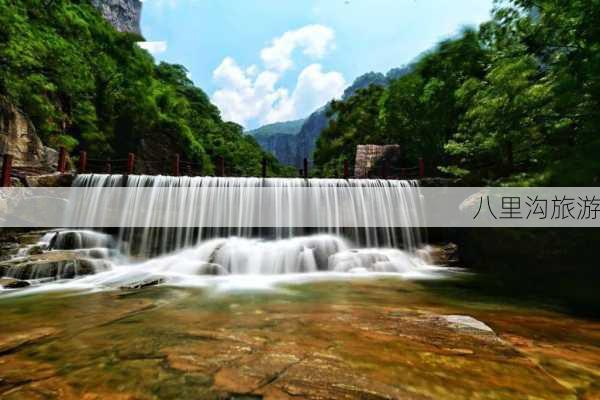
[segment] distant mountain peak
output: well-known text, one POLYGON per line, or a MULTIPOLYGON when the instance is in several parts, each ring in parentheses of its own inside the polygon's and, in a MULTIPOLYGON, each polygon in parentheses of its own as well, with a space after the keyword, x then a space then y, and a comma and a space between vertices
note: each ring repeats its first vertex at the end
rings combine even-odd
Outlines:
POLYGON ((376 72, 369 72, 360 76, 354 80, 353 84, 346 89, 342 97, 343 100, 346 100, 354 95, 358 90, 366 88, 372 85, 385 86, 388 82, 386 77, 384 74, 376 72))
POLYGON ((275 135, 297 135, 300 131, 306 119, 298 119, 298 120, 279 122, 265 125, 253 130, 247 131, 246 134, 256 137, 269 137, 275 135))

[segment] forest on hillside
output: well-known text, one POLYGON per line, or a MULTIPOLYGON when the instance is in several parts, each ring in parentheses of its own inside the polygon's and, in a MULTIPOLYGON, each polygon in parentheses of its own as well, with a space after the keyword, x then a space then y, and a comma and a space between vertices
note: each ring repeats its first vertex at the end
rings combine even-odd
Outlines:
POLYGON ((342 170, 345 159, 353 162, 357 144, 401 144, 406 165, 416 165, 418 157, 426 159, 431 173, 454 177, 467 184, 536 185, 590 185, 598 183, 600 171, 600 136, 597 129, 600 123, 600 3, 595 0, 517 0, 503 1, 497 0, 492 20, 475 29, 465 29, 460 36, 444 41, 416 62, 412 72, 393 81, 388 87, 374 86, 364 89, 345 101, 333 101, 330 112, 332 120, 318 141, 314 159, 320 175, 331 176, 342 170))
POLYGON ((213 173, 216 156, 223 156, 230 175, 259 175, 262 157, 268 157, 271 173, 280 174, 286 173, 273 156, 264 152, 252 137, 245 135, 241 126, 223 121, 218 110, 203 91, 193 85, 184 66, 161 63, 157 66, 151 55, 136 45, 142 38, 135 34, 118 32, 103 18, 88 0, 0 0, 0 94, 21 109, 31 120, 44 143, 53 147, 65 146, 70 152, 85 149, 96 158, 121 156, 136 149, 144 139, 152 136, 173 138, 186 159, 194 161, 205 175, 213 173))

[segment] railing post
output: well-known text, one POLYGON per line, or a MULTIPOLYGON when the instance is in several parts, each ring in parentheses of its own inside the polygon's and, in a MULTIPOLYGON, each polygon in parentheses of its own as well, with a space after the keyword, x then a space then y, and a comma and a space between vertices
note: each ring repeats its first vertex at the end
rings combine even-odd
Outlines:
POLYGON ((308 159, 306 158, 304 158, 303 163, 303 175, 304 179, 308 179, 309 174, 308 167, 308 159))
POLYGON ((134 173, 135 163, 135 154, 133 153, 128 153, 127 164, 127 175, 130 175, 134 173))
POLYGON ((225 165, 224 158, 223 156, 219 156, 217 160, 217 176, 222 177, 226 176, 225 175, 225 165))
POLYGON ((388 174, 389 168, 388 160, 384 160, 382 166, 381 165, 380 175, 381 179, 386 179, 388 178, 388 174))
POLYGON ((81 174, 85 173, 87 166, 87 152, 85 151, 80 151, 78 173, 81 174))
POLYGON ((106 173, 109 175, 113 174, 112 173, 112 163, 110 159, 109 158, 106 162, 106 173))
POLYGON ((65 173, 66 169, 66 151, 65 147, 61 146, 59 149, 59 155, 57 169, 59 173, 65 173))
POLYGON ((420 178, 424 178, 425 176, 425 163, 423 158, 419 158, 419 176, 420 178))
POLYGON ((298 169, 298 176, 302 177, 303 175, 303 169, 298 169))
POLYGON ((177 154, 175 154, 174 166, 173 170, 174 176, 180 176, 180 156, 177 152, 177 154))
POLYGON ((267 161, 266 157, 263 157, 262 162, 262 178, 266 178, 267 176, 267 161))
POLYGON ((1 183, 2 187, 10 187, 11 185, 11 178, 12 168, 13 156, 9 154, 4 154, 3 157, 3 163, 2 170, 1 183))
POLYGON ((344 160, 344 179, 349 179, 350 177, 349 165, 349 161, 348 160, 344 160))

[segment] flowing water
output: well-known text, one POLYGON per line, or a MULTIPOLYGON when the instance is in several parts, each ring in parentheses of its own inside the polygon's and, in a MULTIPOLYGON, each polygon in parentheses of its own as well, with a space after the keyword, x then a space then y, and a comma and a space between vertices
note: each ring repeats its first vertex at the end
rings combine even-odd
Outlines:
MULTIPOLYGON (((74 184, 86 187, 127 187, 131 211, 140 212, 136 189, 151 188, 156 204, 177 203, 190 223, 176 229, 177 221, 167 221, 170 228, 153 227, 94 230, 65 229, 39 233, 39 239, 21 247, 0 275, 29 279, 32 286, 22 289, 0 290, 0 398, 13 399, 261 399, 309 398, 314 399, 591 399, 600 397, 600 323, 542 307, 540 303, 524 304, 464 290, 470 273, 435 264, 421 229, 365 227, 358 216, 353 224, 336 225, 335 219, 318 228, 287 228, 285 222, 303 217, 302 208, 294 206, 293 189, 307 185, 324 189, 325 201, 336 202, 330 188, 341 188, 351 198, 355 187, 367 188, 382 197, 372 205, 350 198, 367 213, 374 211, 405 220, 412 227, 420 217, 419 186, 411 181, 220 178, 184 178, 132 176, 83 175, 74 184), (283 202, 293 206, 275 209, 277 226, 254 228, 242 220, 224 227, 200 228, 210 212, 227 221, 230 209, 246 210, 256 200, 256 187, 271 187, 283 202), (205 187, 213 187, 210 210, 199 210, 193 205, 205 187), (173 188, 187 188, 186 200, 173 188), (240 202, 227 204, 233 191, 240 202)), ((86 216, 103 199, 97 192, 72 211, 86 216)))
POLYGON ((219 237, 255 237, 277 239, 291 238, 317 232, 346 237, 359 246, 375 248, 403 248, 412 251, 422 244, 421 231, 410 226, 416 226, 423 217, 417 181, 377 180, 303 179, 283 179, 191 177, 96 175, 80 175, 73 184, 78 187, 96 188, 73 211, 82 220, 96 209, 99 203, 112 200, 101 196, 103 187, 127 187, 124 202, 126 210, 120 222, 120 227, 129 227, 143 215, 151 221, 160 218, 159 228, 150 227, 145 229, 120 229, 119 242, 131 244, 128 251, 148 256, 159 254, 198 244, 204 240, 219 237), (340 194, 354 207, 343 227, 335 213, 340 194), (300 221, 308 220, 309 214, 327 226, 317 229, 291 228, 300 221), (401 228, 381 228, 368 226, 369 221, 378 218, 388 221, 398 221, 401 228), (267 210, 262 210, 259 205, 265 202, 261 188, 268 190, 275 200, 267 210), (254 214, 261 211, 266 211, 272 226, 257 228, 257 223, 263 221, 254 214), (308 201, 298 189, 307 188, 318 190, 319 196, 308 201), (174 206, 180 211, 177 215, 163 214, 160 209, 174 206), (218 221, 227 226, 207 226, 209 221, 218 221), (363 194, 367 192, 372 203, 367 203, 363 194), (177 227, 173 229, 165 229, 161 227, 177 227))
MULTIPOLYGON (((102 197, 102 188, 126 187, 125 200, 129 213, 123 217, 120 229, 107 233, 84 230, 61 230, 45 234, 36 247, 51 251, 77 250, 79 254, 105 260, 93 266, 95 274, 66 282, 62 280, 33 289, 37 291, 76 288, 114 288, 156 283, 193 286, 217 285, 229 287, 266 286, 285 280, 333 278, 345 274, 394 274, 408 278, 431 277, 442 271, 429 263, 420 228, 363 226, 360 221, 374 209, 388 220, 398 215, 406 226, 414 226, 421 215, 421 210, 418 185, 413 181, 311 179, 280 179, 140 176, 80 175, 73 185, 92 189, 84 200, 73 207, 73 212, 84 217, 91 214, 104 202, 112 202, 111 198, 102 197), (320 228, 287 228, 286 221, 300 221, 306 214, 295 188, 306 187, 322 189, 324 203, 336 203, 335 192, 342 191, 358 209, 343 227, 332 220, 320 228), (163 226, 131 227, 130 221, 148 210, 140 204, 140 190, 150 194, 150 204, 176 204, 181 213, 176 216, 167 215, 163 226), (243 216, 254 213, 252 206, 261 202, 260 193, 256 188, 270 188, 280 203, 274 205, 275 227, 254 228, 243 216), (225 227, 203 227, 207 214, 217 215, 220 221, 231 222, 225 227), (353 187, 372 191, 376 204, 365 204, 353 187), (209 196, 204 209, 197 207, 202 196, 209 196), (232 210, 239 211, 240 219, 231 220, 232 210)), ((8 269, 6 276, 24 278, 23 269, 18 265, 8 269)), ((39 278, 39 268, 35 267, 36 274, 28 278, 39 278)), ((51 278, 62 278, 60 269, 51 278)), ((24 257, 31 246, 20 252, 24 257)))

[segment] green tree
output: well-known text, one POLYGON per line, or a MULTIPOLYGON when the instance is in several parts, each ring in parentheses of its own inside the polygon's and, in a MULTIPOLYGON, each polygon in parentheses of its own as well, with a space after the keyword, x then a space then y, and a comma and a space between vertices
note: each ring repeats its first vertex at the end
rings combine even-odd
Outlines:
MULTIPOLYGON (((210 103, 207 95, 187 78, 187 71, 182 66, 163 63, 155 65, 154 58, 136 45, 142 38, 135 34, 118 32, 102 18, 88 0, 57 0, 50 2, 43 0, 0 0, 0 93, 23 110, 31 119, 43 141, 52 146, 66 146, 69 150, 86 149, 94 158, 109 157, 123 158, 127 152, 138 150, 146 140, 183 149, 183 156, 197 164, 204 173, 213 173, 215 157, 223 154, 231 174, 242 175, 259 174, 261 157, 268 157, 255 141, 245 136, 240 126, 222 121, 218 109, 210 103)), ((272 168, 280 172, 282 167, 273 159, 272 168)))

